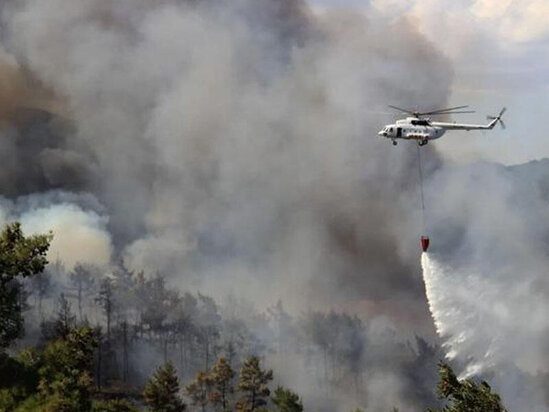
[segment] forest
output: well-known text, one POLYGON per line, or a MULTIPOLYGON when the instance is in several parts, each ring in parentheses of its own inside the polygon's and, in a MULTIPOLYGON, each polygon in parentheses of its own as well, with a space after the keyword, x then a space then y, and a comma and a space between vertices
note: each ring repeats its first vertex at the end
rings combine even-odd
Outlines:
POLYGON ((356 316, 333 312, 312 312, 295 319, 286 313, 281 302, 264 313, 249 313, 247 318, 240 318, 237 301, 230 307, 221 307, 211 298, 200 293, 182 292, 170 287, 161 275, 148 276, 127 270, 122 263, 109 272, 87 265, 77 265, 68 273, 60 263, 48 264, 47 253, 53 234, 25 236, 18 222, 4 227, 0 237, 0 310, 2 314, 0 321, 0 411, 83 411, 130 411, 173 412, 186 410, 209 411, 265 411, 298 412, 304 410, 303 399, 265 366, 269 359, 304 358, 305 373, 313 376, 320 403, 312 406, 312 410, 330 410, 325 393, 361 393, 370 371, 376 368, 395 368, 407 382, 407 396, 418 404, 430 403, 441 406, 440 399, 447 399, 445 411, 504 411, 501 401, 486 382, 459 381, 449 365, 439 363, 439 383, 435 383, 433 373, 441 351, 417 337, 416 347, 385 337, 384 345, 393 346, 380 348, 368 334, 365 323, 356 316))

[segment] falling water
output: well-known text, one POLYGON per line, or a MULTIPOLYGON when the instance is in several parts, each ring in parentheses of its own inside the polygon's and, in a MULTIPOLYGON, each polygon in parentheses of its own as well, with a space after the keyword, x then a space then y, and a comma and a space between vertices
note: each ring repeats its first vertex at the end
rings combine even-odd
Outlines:
POLYGON ((490 303, 495 296, 486 282, 476 273, 463 273, 441 263, 432 254, 422 253, 423 278, 430 311, 433 318, 437 333, 443 340, 443 345, 448 359, 467 360, 467 365, 461 376, 465 377, 474 375, 493 365, 494 357, 499 341, 497 334, 479 334, 482 323, 488 322, 498 308, 490 303))

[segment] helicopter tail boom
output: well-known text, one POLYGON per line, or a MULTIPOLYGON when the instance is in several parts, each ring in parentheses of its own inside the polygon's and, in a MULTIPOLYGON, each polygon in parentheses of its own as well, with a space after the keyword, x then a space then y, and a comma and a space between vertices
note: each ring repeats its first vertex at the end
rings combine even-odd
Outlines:
POLYGON ((444 122, 431 122, 431 126, 437 126, 449 130, 485 130, 489 130, 493 129, 495 125, 499 122, 501 127, 505 130, 505 125, 502 119, 502 115, 506 110, 505 106, 497 116, 487 116, 488 120, 492 120, 487 125, 477 124, 448 123, 444 122))

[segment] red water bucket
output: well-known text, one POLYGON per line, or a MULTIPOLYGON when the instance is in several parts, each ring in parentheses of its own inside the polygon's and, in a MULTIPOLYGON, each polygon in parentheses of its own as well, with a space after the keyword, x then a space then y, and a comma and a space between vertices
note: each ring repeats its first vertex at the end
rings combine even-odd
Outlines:
POLYGON ((426 252, 429 246, 429 243, 430 241, 428 236, 421 236, 421 237, 420 241, 423 252, 426 252))

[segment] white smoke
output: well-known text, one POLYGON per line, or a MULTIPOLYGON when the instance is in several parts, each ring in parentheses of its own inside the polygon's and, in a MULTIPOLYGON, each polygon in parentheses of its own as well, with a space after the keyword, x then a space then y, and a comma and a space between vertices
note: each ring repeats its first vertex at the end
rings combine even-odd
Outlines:
POLYGON ((108 219, 92 210, 86 210, 78 204, 65 202, 54 203, 46 194, 43 200, 34 195, 34 199, 22 198, 13 203, 0 198, 0 225, 13 221, 20 221, 25 235, 52 233, 53 237, 48 253, 49 262, 58 261, 63 263, 67 270, 71 270, 76 263, 91 263, 99 265, 107 265, 111 262, 112 246, 110 235, 107 230, 108 219))
MULTIPOLYGON (((127 0, 116 1, 26 0, 4 11, 8 49, 43 83, 67 99, 76 129, 65 152, 47 152, 48 180, 58 184, 66 169, 54 167, 58 160, 84 165, 71 151, 89 147, 90 170, 82 167, 87 187, 106 207, 118 250, 131 268, 163 272, 185 288, 197 279, 207 293, 222 294, 233 291, 265 306, 282 297, 295 311, 362 299, 393 301, 420 297, 421 284, 415 276, 417 224, 414 211, 416 174, 409 171, 416 147, 401 145, 397 150, 371 137, 386 120, 367 111, 385 104, 441 106, 448 100, 453 71, 445 57, 423 38, 412 23, 391 21, 380 15, 363 16, 353 12, 334 12, 311 18, 299 2, 244 0, 232 2, 198 2, 127 0)), ((506 354, 532 370, 542 351, 519 354, 523 341, 509 338, 515 325, 535 340, 532 347, 542 343, 544 319, 534 319, 531 328, 539 328, 539 335, 519 324, 545 308, 522 303, 537 277, 510 276, 488 260, 486 266, 471 265, 431 270, 429 285, 437 324, 453 356, 474 357, 471 368, 483 368, 504 360, 506 354), (459 291, 454 297, 449 287, 459 291)), ((525 243, 532 231, 527 216, 541 217, 542 204, 527 210, 519 201, 516 210, 508 207, 509 182, 498 179, 497 172, 461 181, 455 176, 437 192, 439 216, 433 216, 434 228, 453 228, 445 223, 449 216, 468 229, 467 237, 490 232, 492 236, 476 237, 474 251, 482 257, 489 248, 522 256, 512 268, 520 273, 525 261, 541 262, 525 243), (462 203, 474 191, 472 203, 462 203)), ((99 237, 97 259, 106 259, 110 246, 106 220, 100 214, 68 209, 71 220, 59 222, 54 202, 27 220, 40 230, 63 228, 99 237)), ((71 248, 66 260, 87 248, 71 248)))
POLYGON ((273 304, 282 296, 296 310, 367 297, 388 299, 398 287, 403 294, 420 296, 421 286, 405 266, 416 263, 406 239, 415 236, 415 225, 408 212, 407 189, 407 164, 411 151, 396 150, 375 138, 375 132, 387 120, 367 111, 388 102, 420 102, 435 107, 446 103, 453 73, 446 59, 409 24, 395 25, 375 14, 370 18, 347 10, 313 17, 302 2, 241 1, 237 2, 125 1, 114 3, 92 0, 82 2, 29 0, 5 11, 8 50, 28 65, 29 70, 58 94, 67 97, 76 132, 70 139, 71 150, 89 147, 89 162, 75 161, 72 152, 48 153, 48 181, 58 184, 66 169, 84 174, 93 184, 82 188, 93 192, 107 208, 116 247, 131 269, 165 273, 182 286, 199 279, 205 293, 217 294, 227 292, 218 286, 239 280, 239 294, 273 304), (379 249, 399 255, 391 269, 379 249), (76 170, 75 163, 97 166, 76 170), (389 181, 405 189, 397 192, 389 181))

